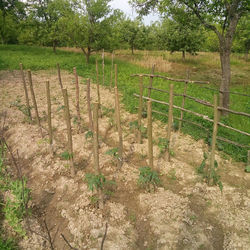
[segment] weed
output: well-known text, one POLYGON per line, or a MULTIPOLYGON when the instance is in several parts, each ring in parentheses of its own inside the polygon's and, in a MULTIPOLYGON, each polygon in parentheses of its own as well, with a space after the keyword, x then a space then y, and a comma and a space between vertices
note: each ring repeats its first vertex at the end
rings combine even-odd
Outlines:
POLYGON ((95 204, 96 206, 99 201, 99 199, 96 195, 92 195, 91 197, 90 195, 90 203, 95 206, 95 204))
POLYGON ((249 165, 245 167, 245 171, 246 173, 250 173, 250 165, 249 165))
POLYGON ((66 107, 64 105, 60 105, 60 107, 59 105, 56 111, 58 114, 59 111, 64 109, 66 107))
POLYGON ((21 101, 20 98, 18 98, 13 102, 11 102, 10 107, 17 107, 19 111, 21 111, 25 116, 28 120, 29 121, 30 121, 29 112, 31 112, 32 107, 28 108, 26 105, 22 104, 21 105, 21 101))
POLYGON ((167 177, 170 178, 172 180, 177 180, 176 174, 176 170, 174 169, 172 169, 168 172, 167 177))
POLYGON ((128 217, 131 222, 134 223, 136 222, 136 214, 132 212, 128 217))
POLYGON ((109 116, 107 115, 112 114, 116 111, 115 110, 114 108, 108 108, 104 106, 100 106, 102 107, 102 115, 105 116, 109 116))
POLYGON ((3 250, 17 250, 18 248, 15 242, 13 241, 15 240, 9 239, 6 240, 0 236, 0 249, 3 250))
POLYGON ((154 190, 156 186, 160 185, 161 182, 159 178, 159 174, 155 171, 153 170, 149 167, 142 167, 140 168, 139 169, 140 173, 139 175, 138 184, 143 187, 150 191, 150 186, 153 186, 154 190))

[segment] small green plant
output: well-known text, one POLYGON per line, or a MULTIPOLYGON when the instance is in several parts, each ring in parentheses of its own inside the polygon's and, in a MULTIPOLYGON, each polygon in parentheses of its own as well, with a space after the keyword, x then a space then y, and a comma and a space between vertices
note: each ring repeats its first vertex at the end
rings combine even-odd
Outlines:
POLYGON ((18 248, 15 242, 13 241, 15 240, 9 239, 5 240, 4 238, 0 236, 0 249, 3 250, 17 250, 18 248))
POLYGON ((161 181, 160 183, 159 174, 155 171, 153 170, 149 167, 142 167, 140 168, 139 169, 140 173, 139 175, 138 184, 143 187, 148 189, 149 192, 150 190, 150 186, 153 186, 154 190, 155 188, 155 187, 160 185, 161 181))
POLYGON ((221 193, 223 189, 223 185, 220 179, 221 178, 219 174, 218 176, 218 164, 216 160, 215 160, 214 164, 214 168, 212 170, 210 166, 209 168, 206 163, 208 159, 208 156, 204 151, 203 158, 201 165, 197 168, 197 173, 201 175, 204 180, 205 178, 205 180, 208 184, 217 185, 219 186, 221 193))
POLYGON ((174 169, 172 169, 168 172, 167 177, 170 178, 172 180, 176 180, 177 179, 176 174, 176 170, 174 169))
POLYGON ((169 141, 165 138, 160 137, 159 139, 158 137, 158 144, 157 144, 160 150, 161 155, 162 154, 165 153, 169 146, 169 141))
POLYGON ((94 138, 93 137, 93 132, 89 130, 89 132, 88 130, 85 134, 85 138, 86 140, 94 138))
POLYGON ((246 173, 250 173, 250 165, 249 165, 245 167, 245 171, 246 173))
POLYGON ((64 160, 69 160, 74 156, 67 151, 64 151, 64 152, 60 154, 60 157, 64 160))
POLYGON ((29 119, 30 119, 29 116, 29 112, 31 111, 32 107, 28 108, 26 105, 22 104, 20 98, 18 98, 13 102, 11 102, 10 106, 13 107, 17 107, 19 111, 20 111, 29 119))
POLYGON ((103 116, 107 116, 111 113, 112 115, 115 111, 114 108, 108 108, 104 106, 102 106, 102 114, 103 116))
POLYGON ((60 105, 60 107, 59 105, 56 111, 58 114, 59 111, 64 109, 66 107, 64 105, 60 105))

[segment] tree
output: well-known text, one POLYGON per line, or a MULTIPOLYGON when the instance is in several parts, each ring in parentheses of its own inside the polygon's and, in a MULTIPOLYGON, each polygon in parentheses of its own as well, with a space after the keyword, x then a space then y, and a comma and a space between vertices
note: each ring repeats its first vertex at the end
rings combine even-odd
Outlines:
POLYGON ((199 24, 194 16, 187 13, 182 9, 178 9, 173 13, 171 18, 165 18, 162 24, 162 33, 165 43, 165 48, 171 52, 178 51, 182 51, 182 56, 185 60, 185 53, 188 52, 194 54, 199 51, 204 41, 204 33, 202 28, 199 24))
MULTIPOLYGON (((196 15, 197 18, 202 25, 208 29, 213 31, 217 35, 219 42, 220 60, 221 62, 222 78, 220 90, 223 95, 222 104, 224 108, 229 108, 229 88, 231 79, 230 58, 232 44, 238 22, 242 16, 249 12, 250 8, 250 1, 248 0, 185 0, 132 0, 130 1, 139 7, 142 14, 148 13, 152 9, 157 8, 162 13, 171 13, 172 10, 184 7, 186 12, 189 12, 196 15)), ((228 113, 223 112, 224 115, 228 113)))
POLYGON ((65 17, 61 20, 60 24, 62 32, 66 35, 69 44, 80 48, 85 56, 86 58, 86 62, 89 63, 90 55, 95 51, 97 51, 103 48, 107 50, 110 46, 108 37, 109 37, 111 30, 110 23, 111 13, 111 9, 109 5, 110 0, 80 0, 75 7, 74 14, 65 17))

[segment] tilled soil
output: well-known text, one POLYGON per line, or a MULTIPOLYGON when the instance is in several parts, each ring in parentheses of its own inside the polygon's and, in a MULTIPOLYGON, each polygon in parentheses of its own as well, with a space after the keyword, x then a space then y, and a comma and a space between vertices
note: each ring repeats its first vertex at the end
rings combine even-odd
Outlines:
MULTIPOLYGON (((0 71, 1 115, 6 112, 5 131, 4 135, 14 154, 18 149, 19 158, 18 162, 22 168, 22 172, 27 178, 32 198, 29 205, 32 209, 32 215, 22 223, 28 235, 19 241, 20 249, 51 249, 47 237, 44 220, 50 230, 55 249, 71 249, 62 237, 62 234, 71 246, 77 249, 100 249, 107 223, 107 233, 104 243, 104 249, 228 249, 249 249, 250 243, 250 180, 250 175, 244 172, 243 164, 233 162, 229 157, 225 159, 216 151, 216 156, 223 185, 223 193, 216 187, 207 186, 196 172, 196 168, 200 165, 203 158, 203 152, 209 148, 201 141, 195 141, 189 136, 175 132, 172 137, 172 148, 174 155, 168 163, 165 154, 161 154, 157 144, 154 145, 154 167, 160 171, 162 184, 153 192, 148 192, 138 186, 139 168, 147 165, 147 141, 144 137, 142 145, 136 142, 136 132, 129 126, 131 122, 136 121, 137 116, 126 112, 121 104, 121 116, 125 154, 123 166, 119 169, 115 158, 105 153, 118 145, 118 136, 114 120, 114 92, 100 85, 102 112, 102 116, 99 120, 100 162, 101 171, 108 179, 117 182, 111 196, 105 201, 103 209, 98 208, 90 198, 93 194, 88 188, 84 180, 85 174, 94 172, 94 167, 91 138, 86 138, 88 122, 85 79, 80 79, 80 105, 83 131, 79 133, 76 122, 75 93, 74 76, 62 71, 63 86, 67 88, 69 95, 73 136, 74 159, 77 172, 73 178, 70 173, 69 163, 60 156, 67 148, 67 137, 66 124, 64 120, 63 99, 56 72, 52 71, 33 72, 33 83, 42 124, 44 137, 42 139, 38 126, 33 122, 29 122, 24 114, 19 110, 18 105, 25 104, 24 94, 20 71, 0 71), (51 155, 51 150, 48 144, 45 83, 48 78, 51 84, 52 118, 54 138, 53 148, 55 153, 51 155), (18 98, 21 102, 17 105, 18 98)), ((166 125, 154 120, 153 129, 153 138, 166 137, 166 125)), ((91 101, 97 101, 96 84, 91 84, 91 101)), ((146 119, 142 122, 146 127, 146 119)), ((8 223, 3 222, 6 228, 8 223)), ((34 119, 34 108, 32 114, 34 119)))

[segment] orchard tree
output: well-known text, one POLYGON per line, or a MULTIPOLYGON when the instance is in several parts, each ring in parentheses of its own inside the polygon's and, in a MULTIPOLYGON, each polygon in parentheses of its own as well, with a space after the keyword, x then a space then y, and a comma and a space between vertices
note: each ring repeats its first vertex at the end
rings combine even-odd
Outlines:
MULTIPOLYGON (((171 10, 185 7, 185 11, 195 15, 201 24, 208 29, 212 30, 218 38, 222 73, 222 79, 220 87, 220 90, 223 96, 222 104, 224 108, 229 108, 229 90, 231 78, 230 57, 233 39, 235 34, 237 25, 241 17, 248 13, 250 9, 250 1, 248 0, 185 0, 131 0, 130 2, 139 7, 141 14, 146 14, 151 10, 157 8, 162 13, 167 13, 171 14, 171 10)), ((223 112, 224 115, 228 113, 223 112)))
POLYGON ((89 60, 92 53, 101 49, 108 49, 110 45, 108 37, 110 36, 111 28, 110 24, 111 14, 111 9, 109 5, 110 0, 79 0, 76 5, 74 9, 74 14, 69 15, 64 18, 60 20, 60 28, 66 37, 68 42, 71 46, 75 46, 81 49, 86 58, 86 62, 89 63, 89 60))

